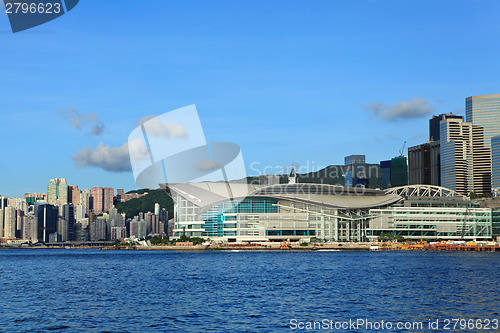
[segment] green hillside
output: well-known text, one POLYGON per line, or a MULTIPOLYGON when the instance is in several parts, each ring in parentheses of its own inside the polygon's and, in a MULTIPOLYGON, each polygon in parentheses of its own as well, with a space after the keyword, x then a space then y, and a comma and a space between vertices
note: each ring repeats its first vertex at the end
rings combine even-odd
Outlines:
MULTIPOLYGON (((335 185, 344 185, 345 183, 343 172, 343 166, 337 165, 332 165, 318 171, 297 175, 298 181, 300 183, 315 183, 335 185)), ((367 164, 367 170, 369 181, 368 188, 381 188, 382 184, 380 166, 377 164, 367 164)), ((248 177, 248 183, 259 184, 259 177, 248 177)), ((280 183, 286 183, 288 179, 288 175, 280 175, 280 183)))
POLYGON ((165 191, 161 189, 153 190, 141 189, 143 190, 131 191, 127 192, 130 193, 134 192, 141 193, 148 192, 148 194, 142 197, 129 200, 125 202, 120 202, 116 204, 116 209, 117 207, 119 213, 125 213, 127 217, 132 218, 137 215, 141 212, 145 213, 150 212, 154 212, 155 203, 159 203, 161 208, 165 208, 168 212, 169 218, 173 218, 173 202, 172 198, 167 195, 165 191))

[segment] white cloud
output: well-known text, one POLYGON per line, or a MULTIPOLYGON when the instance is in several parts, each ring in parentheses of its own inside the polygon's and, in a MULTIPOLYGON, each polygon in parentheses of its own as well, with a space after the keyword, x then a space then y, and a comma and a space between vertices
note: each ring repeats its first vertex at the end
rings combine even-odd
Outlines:
POLYGON ((129 156, 129 152, 128 143, 125 143, 119 147, 112 147, 101 142, 100 142, 94 150, 91 146, 87 146, 81 149, 77 148, 77 153, 72 157, 75 163, 79 167, 96 167, 101 168, 107 171, 118 172, 124 172, 131 171, 131 166, 129 156))
POLYGON ((387 105, 378 101, 365 106, 365 109, 372 113, 375 117, 389 121, 395 121, 405 119, 423 118, 432 115, 435 108, 429 104, 427 100, 424 98, 413 97, 413 99, 409 101, 404 100, 392 105, 387 105))

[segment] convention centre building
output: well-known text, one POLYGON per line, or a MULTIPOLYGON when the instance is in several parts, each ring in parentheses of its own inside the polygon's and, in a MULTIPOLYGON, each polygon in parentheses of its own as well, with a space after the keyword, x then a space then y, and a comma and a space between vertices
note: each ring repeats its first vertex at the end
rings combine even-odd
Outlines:
POLYGON ((492 238, 492 208, 481 208, 466 197, 442 187, 426 185, 417 185, 405 186, 383 190, 310 183, 296 183, 294 178, 287 184, 259 185, 223 182, 211 182, 168 184, 161 185, 173 199, 175 204, 174 221, 174 237, 184 235, 239 243, 273 241, 307 241, 314 237, 325 241, 348 242, 376 241, 380 235, 389 233, 409 239, 478 240, 487 240, 492 238))

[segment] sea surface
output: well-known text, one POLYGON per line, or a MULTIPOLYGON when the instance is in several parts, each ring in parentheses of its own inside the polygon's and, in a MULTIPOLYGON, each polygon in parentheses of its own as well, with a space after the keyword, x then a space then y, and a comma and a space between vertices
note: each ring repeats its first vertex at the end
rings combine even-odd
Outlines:
MULTIPOLYGON (((484 324, 488 320, 500 320, 500 253, 484 252, 391 252, 387 251, 277 252, 234 252, 106 251, 94 249, 19 249, 0 251, 0 332, 82 332, 270 332, 327 331, 350 332, 375 331, 376 323, 390 323, 423 322, 423 329, 381 328, 377 331, 408 332, 438 331, 429 329, 429 321, 439 325, 438 330, 443 332, 446 319, 473 319, 484 324), (349 320, 371 322, 372 326, 346 327, 349 320)), ((487 331, 474 325, 462 330, 455 331, 487 331)), ((489 332, 498 331, 492 321, 489 332)))

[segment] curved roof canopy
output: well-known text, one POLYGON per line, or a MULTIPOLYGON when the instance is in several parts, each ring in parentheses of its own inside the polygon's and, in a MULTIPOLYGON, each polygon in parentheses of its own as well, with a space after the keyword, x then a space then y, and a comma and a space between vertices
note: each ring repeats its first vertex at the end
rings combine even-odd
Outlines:
POLYGON ((283 184, 267 186, 236 183, 227 182, 229 183, 219 182, 215 183, 205 182, 200 183, 163 184, 161 185, 169 194, 178 193, 197 206, 203 208, 217 204, 231 199, 242 199, 246 197, 268 197, 295 201, 309 203, 328 208, 351 209, 363 209, 375 207, 386 206, 401 200, 401 196, 395 193, 386 193, 380 190, 368 189, 358 187, 354 188, 335 185, 305 183, 297 184, 283 184))

